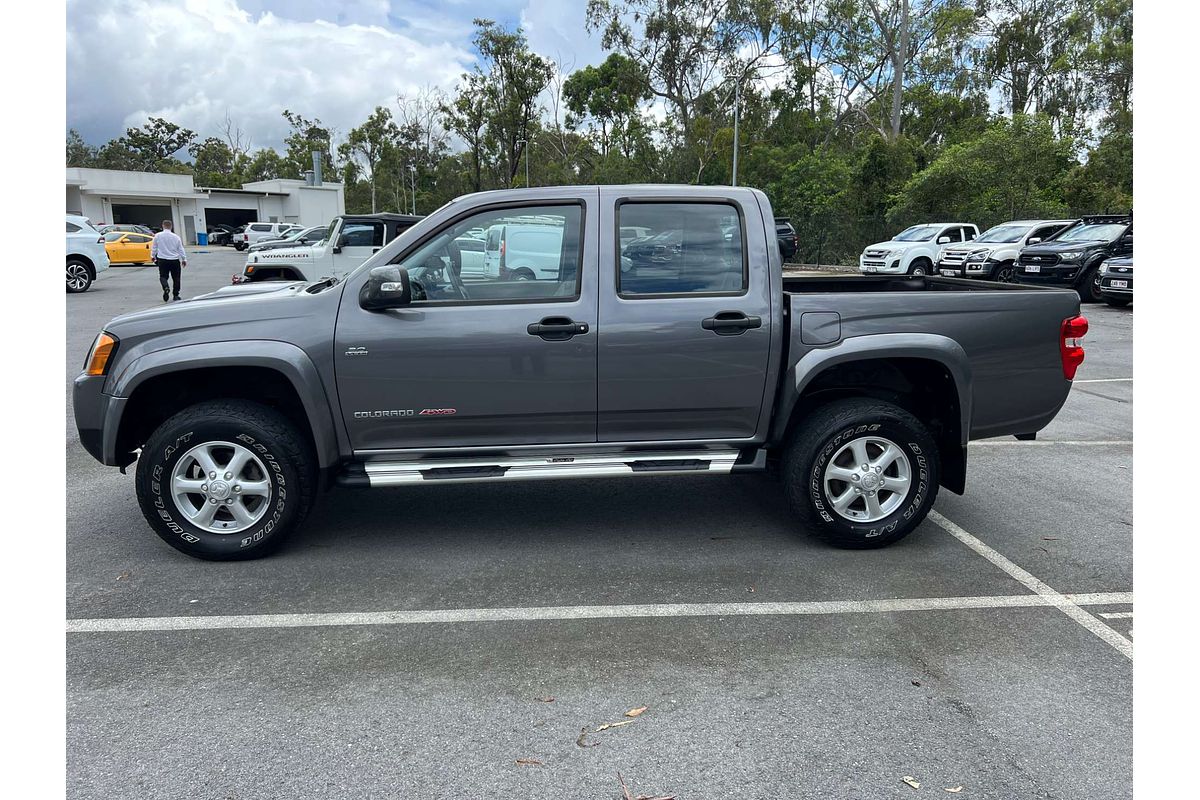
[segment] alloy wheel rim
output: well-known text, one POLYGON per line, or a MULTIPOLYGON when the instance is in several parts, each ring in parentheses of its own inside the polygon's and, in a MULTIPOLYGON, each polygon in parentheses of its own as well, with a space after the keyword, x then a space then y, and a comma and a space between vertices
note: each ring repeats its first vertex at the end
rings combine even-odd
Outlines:
POLYGON ((68 285, 73 289, 81 289, 88 284, 88 274, 86 268, 79 264, 71 264, 66 266, 66 280, 68 285))
POLYGON ((190 523, 205 531, 220 534, 240 533, 255 525, 265 514, 270 504, 271 486, 270 477, 262 461, 248 448, 233 442, 216 441, 200 444, 186 452, 178 461, 172 474, 170 490, 176 506, 190 523))
POLYGON ((823 476, 825 495, 834 512, 845 519, 859 523, 871 523, 885 518, 897 510, 904 501, 911 485, 912 473, 910 461, 902 448, 891 440, 877 436, 863 436, 843 444, 826 464, 823 476))

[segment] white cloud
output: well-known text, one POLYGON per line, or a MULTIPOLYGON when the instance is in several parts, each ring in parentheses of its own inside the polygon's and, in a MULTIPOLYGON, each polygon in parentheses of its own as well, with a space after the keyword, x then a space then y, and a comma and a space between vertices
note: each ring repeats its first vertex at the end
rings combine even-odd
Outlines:
POLYGON ((157 115, 197 131, 201 137, 216 135, 226 113, 253 137, 255 146, 279 145, 288 128, 280 113, 286 108, 308 117, 316 117, 343 133, 363 121, 375 105, 392 105, 397 92, 413 93, 428 85, 450 88, 475 59, 466 46, 471 30, 449 26, 440 39, 425 30, 417 37, 391 29, 389 4, 372 0, 346 3, 335 16, 338 22, 305 18, 305 6, 318 7, 315 2, 287 8, 288 19, 267 11, 251 14, 232 0, 189 0, 183 4, 153 0, 115 0, 103 3, 69 2, 67 18, 67 122, 92 142, 104 141, 157 115))
POLYGON ((599 32, 589 34, 586 28, 586 2, 566 2, 562 0, 530 0, 520 14, 520 24, 524 31, 531 50, 544 57, 556 60, 567 73, 588 65, 600 64, 608 55, 601 46, 599 32))

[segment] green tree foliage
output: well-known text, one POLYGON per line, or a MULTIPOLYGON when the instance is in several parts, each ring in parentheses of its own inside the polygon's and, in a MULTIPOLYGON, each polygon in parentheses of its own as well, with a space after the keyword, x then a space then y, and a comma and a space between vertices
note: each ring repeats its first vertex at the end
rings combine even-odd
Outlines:
POLYGON ((151 117, 146 125, 139 128, 129 128, 121 140, 125 150, 137 169, 147 171, 176 172, 182 163, 174 158, 175 154, 189 146, 196 136, 194 132, 161 118, 151 117))
POLYGON ((389 109, 379 106, 363 124, 351 130, 347 140, 341 147, 345 160, 363 168, 370 186, 370 205, 372 214, 377 211, 377 191, 378 165, 390 148, 395 147, 399 132, 389 109))
POLYGON ((333 160, 332 132, 318 118, 308 119, 299 114, 286 109, 281 113, 291 128, 291 132, 284 140, 285 152, 283 156, 284 174, 279 176, 295 179, 304 178, 304 173, 313 169, 312 152, 319 151, 323 175, 332 178, 335 174, 335 166, 333 160))
POLYGON ((189 148, 189 152, 193 159, 192 171, 196 185, 210 187, 237 188, 241 185, 239 165, 235 163, 235 155, 226 142, 215 137, 209 137, 201 142, 192 144, 189 148))
POLYGON ((998 119, 977 139, 949 147, 932 163, 911 178, 902 189, 899 201, 891 210, 888 218, 900 226, 924 219, 961 219, 973 221, 983 227, 1007 220, 1026 218, 1056 218, 1064 216, 1069 210, 1063 199, 1063 181, 1074 162, 1072 141, 1057 137, 1049 120, 1038 116, 1019 115, 1012 119, 998 119))
POLYGON ((567 122, 572 127, 578 127, 588 119, 594 121, 594 134, 602 157, 608 154, 610 145, 615 141, 625 159, 630 157, 639 133, 644 127, 639 113, 642 103, 652 97, 644 70, 631 59, 618 53, 612 53, 597 67, 587 66, 575 72, 563 83, 562 92, 567 109, 572 113, 567 122))
POLYGON ((66 139, 66 167, 94 167, 97 154, 97 148, 87 144, 77 130, 69 128, 66 139))

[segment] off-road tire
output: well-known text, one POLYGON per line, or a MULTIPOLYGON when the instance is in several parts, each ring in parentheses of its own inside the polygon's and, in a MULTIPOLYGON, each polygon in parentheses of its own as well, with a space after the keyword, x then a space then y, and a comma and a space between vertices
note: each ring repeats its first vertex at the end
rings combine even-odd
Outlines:
POLYGON ((1095 264, 1085 269, 1081 277, 1077 286, 1077 292, 1080 296, 1081 302, 1088 303, 1099 303, 1103 301, 1105 297, 1099 292, 1098 275, 1099 264, 1095 264))
POLYGON ((933 506, 939 487, 940 464, 936 441, 916 417, 894 404, 868 398, 856 398, 836 401, 815 410, 802 420, 784 454, 782 477, 789 504, 807 530, 827 543, 840 548, 857 549, 879 548, 896 542, 917 527, 933 506), (883 437, 897 444, 908 458, 912 474, 911 485, 894 513, 875 522, 861 523, 845 518, 834 511, 824 486, 824 467, 845 442, 867 435, 883 437))
POLYGON ((311 443, 298 433, 296 427, 278 412, 261 404, 242 400, 206 401, 183 409, 156 428, 138 458, 135 482, 141 512, 157 535, 177 550, 197 558, 217 561, 250 559, 266 556, 278 549, 302 522, 313 502, 317 478, 311 443), (222 534, 194 526, 179 509, 168 485, 178 460, 190 449, 209 440, 235 442, 251 450, 265 466, 272 486, 265 515, 249 528, 237 533, 222 534))

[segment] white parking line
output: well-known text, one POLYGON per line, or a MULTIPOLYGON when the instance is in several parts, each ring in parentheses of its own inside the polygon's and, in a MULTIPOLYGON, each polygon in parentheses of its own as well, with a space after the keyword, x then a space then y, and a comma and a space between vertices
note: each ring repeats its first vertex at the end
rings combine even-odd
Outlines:
POLYGON ((97 633, 262 628, 283 628, 444 623, 466 623, 674 617, 793 616, 1045 607, 1071 602, 1080 605, 1107 605, 1132 603, 1132 593, 1096 593, 1075 595, 1068 601, 1061 594, 1051 598, 1037 594, 1029 595, 796 602, 663 604, 458 609, 331 613, 70 619, 66 623, 66 633, 97 633))
POLYGON ((1128 612, 1100 612, 1099 616, 1105 619, 1131 619, 1133 616, 1133 611, 1128 612))
POLYGON ((1130 377, 1128 378, 1091 379, 1077 379, 1072 382, 1076 383, 1098 383, 1121 382, 1132 382, 1134 379, 1130 377))
POLYGON ((1041 597, 1131 660, 1133 656, 1132 642, 1081 608, 1079 604, 1069 596, 1061 594, 959 526, 935 511, 930 511, 929 518, 953 536, 1041 597))
POLYGON ((973 447, 984 446, 1048 446, 1056 445, 1073 446, 1132 446, 1134 442, 1130 440, 1031 440, 1027 441, 1011 440, 980 440, 970 442, 969 445, 973 447))

